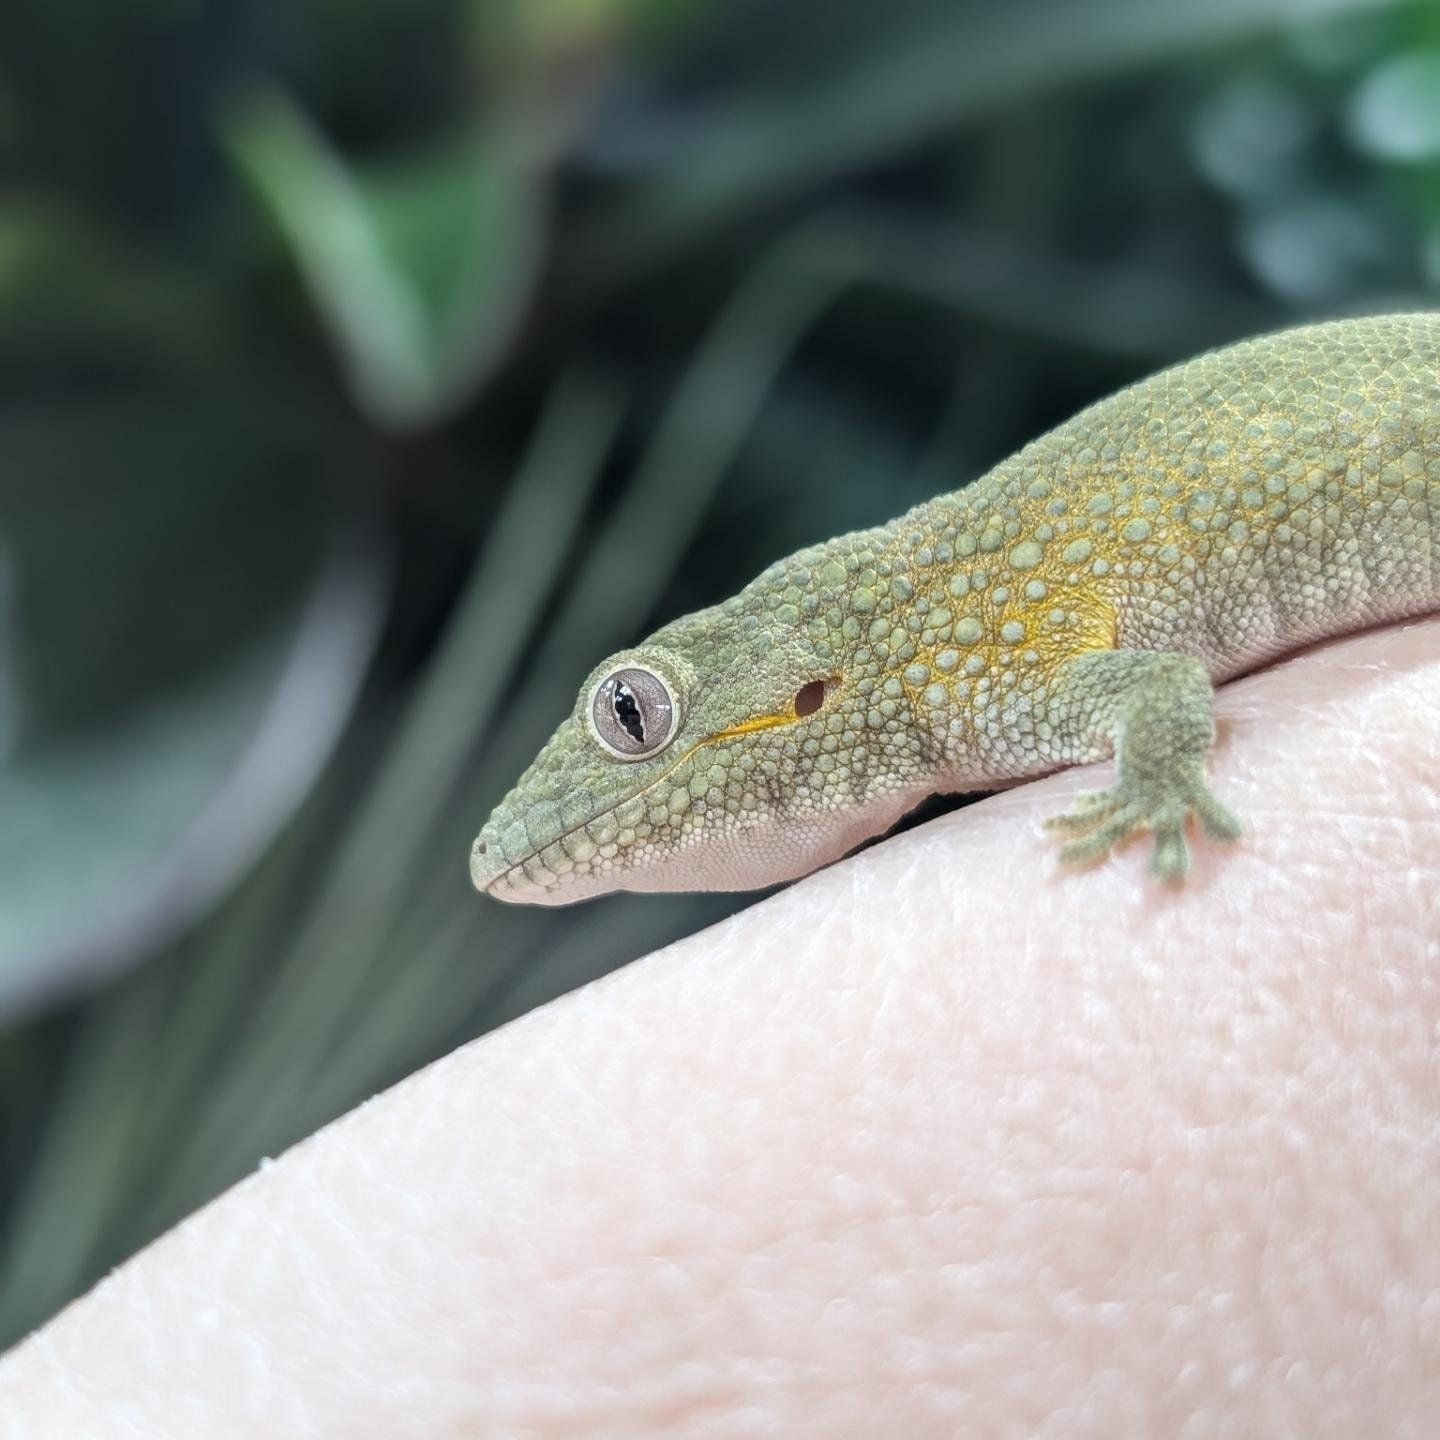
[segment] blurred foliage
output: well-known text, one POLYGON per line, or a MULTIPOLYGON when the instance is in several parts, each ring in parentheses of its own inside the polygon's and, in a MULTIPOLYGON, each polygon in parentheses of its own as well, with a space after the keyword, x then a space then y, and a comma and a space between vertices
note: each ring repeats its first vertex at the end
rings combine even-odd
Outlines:
POLYGON ((1425 303, 1440 279, 1440 6, 1408 0, 505 0, 11 0, 0 14, 0 1109, 0 1339, 16 1337, 141 1244, 259 1161, 430 1057, 742 903, 725 897, 615 898, 567 912, 508 910, 473 895, 465 878, 469 837, 563 712, 587 668, 664 617, 723 597, 777 555, 955 486, 1091 398, 1169 359, 1298 317, 1425 303))

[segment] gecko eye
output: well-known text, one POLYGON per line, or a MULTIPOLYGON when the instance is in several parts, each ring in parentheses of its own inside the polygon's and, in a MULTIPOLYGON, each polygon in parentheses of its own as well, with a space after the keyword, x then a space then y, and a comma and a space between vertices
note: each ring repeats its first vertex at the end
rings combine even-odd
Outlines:
POLYGON ((621 760, 635 760, 648 757, 661 749, 672 739, 678 724, 678 707, 666 683, 652 671, 633 666, 619 669, 602 679, 595 691, 590 712, 594 732, 602 747, 621 760))

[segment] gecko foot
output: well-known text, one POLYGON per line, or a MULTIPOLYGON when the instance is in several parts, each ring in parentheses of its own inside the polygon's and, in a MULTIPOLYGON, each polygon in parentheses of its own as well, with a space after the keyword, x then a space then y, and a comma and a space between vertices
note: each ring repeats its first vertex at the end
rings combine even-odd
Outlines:
POLYGON ((1211 794, 1201 776, 1191 776, 1185 784, 1148 792, 1126 779, 1108 790, 1079 795, 1071 810, 1048 821, 1049 827, 1076 836, 1061 848, 1060 855, 1063 862, 1081 864, 1100 860, 1115 847, 1143 831, 1150 830, 1156 838, 1150 869, 1160 879, 1173 882, 1183 879, 1189 868, 1189 848, 1184 834, 1187 817, 1194 815, 1207 835, 1216 840, 1233 841, 1242 832, 1238 819, 1211 794))
POLYGON ((1150 869, 1162 881, 1180 881, 1188 871, 1190 857, 1184 830, 1192 814, 1212 839, 1233 841, 1240 833, 1239 821, 1209 792, 1204 767, 1215 732, 1210 678, 1201 662, 1178 652, 1094 651, 1075 658, 1062 675, 1055 706, 1076 749, 1090 757, 1112 748, 1118 776, 1112 789, 1079 796, 1071 810, 1051 823, 1073 837, 1061 849, 1062 860, 1082 863, 1098 859, 1138 832, 1149 830, 1156 839, 1150 869))

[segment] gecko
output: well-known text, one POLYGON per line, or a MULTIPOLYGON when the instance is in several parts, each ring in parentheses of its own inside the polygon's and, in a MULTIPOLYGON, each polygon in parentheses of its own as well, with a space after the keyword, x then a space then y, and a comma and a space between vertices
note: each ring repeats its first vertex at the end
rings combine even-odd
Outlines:
POLYGON ((1332 320, 1242 342, 1171 367, 1092 405, 959 490, 923 503, 889 524, 836 537, 776 562, 730 600, 678 619, 600 664, 582 685, 574 709, 479 832, 469 857, 474 886, 502 900, 558 905, 612 891, 756 889, 803 876, 884 832, 927 795, 997 787, 1059 768, 1114 757, 1114 785, 1082 796, 1051 824, 1066 836, 1061 859, 1090 863, 1140 832, 1152 834, 1151 871, 1164 882, 1181 881, 1190 865, 1188 827, 1231 842, 1241 825, 1207 785, 1214 685, 1326 637, 1440 609, 1440 313, 1332 320))

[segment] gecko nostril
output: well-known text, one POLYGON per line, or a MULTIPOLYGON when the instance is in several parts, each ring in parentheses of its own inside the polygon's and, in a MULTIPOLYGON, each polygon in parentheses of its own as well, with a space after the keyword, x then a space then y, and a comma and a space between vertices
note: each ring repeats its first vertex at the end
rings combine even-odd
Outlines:
POLYGON ((476 854, 481 855, 487 854, 488 848, 487 843, 483 842, 477 842, 475 849, 476 854))

